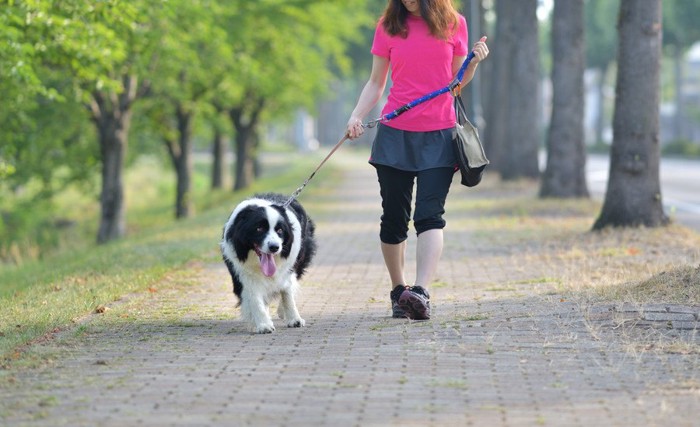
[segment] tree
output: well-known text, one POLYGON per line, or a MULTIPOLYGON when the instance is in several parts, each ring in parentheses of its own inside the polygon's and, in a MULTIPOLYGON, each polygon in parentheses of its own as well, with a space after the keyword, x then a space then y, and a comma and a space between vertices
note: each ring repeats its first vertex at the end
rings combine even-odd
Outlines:
POLYGON ((660 147, 659 142, 659 82, 661 47, 661 0, 621 0, 618 23, 619 43, 615 106, 609 179, 603 208, 593 227, 597 230, 609 226, 641 226, 653 227, 666 225, 669 221, 663 210, 659 174, 660 147))
MULTIPOLYGON (((482 104, 487 100, 482 99, 483 90, 486 86, 490 73, 490 67, 493 63, 492 59, 479 64, 479 72, 476 73, 472 81, 462 89, 462 98, 470 101, 465 104, 470 119, 479 129, 480 133, 485 132, 485 126, 483 114, 484 107, 482 104)), ((467 20, 468 24, 470 49, 483 35, 489 35, 486 26, 485 16, 486 10, 482 0, 470 0, 462 3, 461 12, 467 20)))
POLYGON ((316 0, 300 0, 283 4, 273 0, 263 0, 255 2, 238 0, 225 3, 219 16, 221 21, 219 25, 227 31, 227 40, 232 49, 227 58, 234 62, 229 73, 219 82, 214 103, 225 109, 233 126, 236 161, 234 175, 234 191, 248 187, 253 181, 259 126, 265 117, 278 117, 298 106, 313 108, 315 100, 327 91, 336 74, 349 71, 350 63, 346 55, 349 41, 359 37, 358 27, 371 24, 374 19, 366 12, 366 1, 356 1, 351 3, 316 0))
POLYGON ((505 150, 506 126, 503 125, 507 111, 505 107, 508 101, 509 79, 509 50, 505 47, 516 43, 514 34, 511 28, 511 21, 513 17, 506 10, 506 1, 498 0, 495 4, 496 23, 495 28, 495 36, 489 40, 494 46, 492 53, 487 61, 490 65, 492 72, 488 79, 488 93, 486 97, 485 119, 487 126, 483 133, 484 147, 496 170, 500 171, 501 158, 505 150))
MULTIPOLYGON (((239 153, 235 167, 246 175, 237 174, 236 188, 245 188, 250 182, 262 123, 274 119, 285 120, 299 105, 311 109, 336 76, 351 69, 346 53, 348 41, 359 37, 358 28, 373 23, 374 18, 367 13, 366 0, 348 3, 319 0, 261 0, 253 2, 242 0, 95 1, 83 0, 34 0, 3 2, 0 19, 0 67, 0 194, 1 198, 34 179, 57 188, 56 176, 79 176, 88 182, 94 170, 84 166, 101 168, 99 244, 118 238, 125 232, 125 204, 122 174, 127 156, 132 120, 145 111, 155 114, 147 131, 157 130, 159 142, 164 140, 177 175, 176 214, 184 217, 189 209, 192 140, 199 120, 225 115, 235 126, 233 138, 239 153), (86 142, 91 139, 99 142, 90 148, 86 142)), ((142 136, 143 148, 153 146, 142 136)))
POLYGON ((230 70, 226 68, 228 62, 220 61, 221 53, 227 53, 224 43, 226 32, 215 24, 218 4, 201 0, 171 0, 163 5, 164 13, 158 15, 152 29, 160 41, 159 58, 153 72, 159 77, 152 82, 147 111, 161 137, 176 175, 175 218, 188 218, 194 211, 191 194, 192 188, 193 161, 192 157, 194 128, 197 117, 209 107, 209 102, 217 82, 230 70))
POLYGON ((100 218, 97 239, 97 243, 105 243, 123 236, 126 228, 123 174, 134 104, 136 100, 143 97, 149 90, 148 69, 157 58, 155 52, 159 41, 151 30, 150 23, 154 21, 154 15, 160 12, 162 5, 139 1, 125 2, 112 0, 95 21, 99 30, 108 32, 110 36, 108 40, 122 45, 124 54, 122 58, 117 58, 98 74, 86 76, 78 82, 86 95, 85 100, 86 106, 97 129, 102 164, 100 202, 100 218))
POLYGON ((540 134, 539 117, 540 109, 536 107, 539 100, 540 77, 538 27, 536 12, 538 0, 499 0, 496 4, 497 20, 494 62, 494 74, 491 90, 492 102, 487 122, 491 124, 487 138, 491 143, 492 162, 506 181, 524 177, 531 178, 539 178, 538 153, 540 134))
POLYGON ((584 108, 584 45, 583 0, 556 0, 554 5, 552 39, 553 61, 552 81, 553 89, 553 102, 550 126, 547 138, 547 165, 541 184, 540 197, 588 197, 588 192, 585 175, 585 165, 586 161, 583 124, 584 108))
POLYGON ((109 37, 104 28, 94 24, 105 5, 94 7, 77 0, 63 2, 60 6, 51 1, 9 2, 0 9, 0 37, 4 42, 0 44, 0 97, 2 104, 0 111, 0 178, 18 189, 34 179, 54 188, 44 188, 39 191, 48 197, 65 182, 65 176, 84 177, 94 159, 94 151, 84 147, 85 140, 92 135, 84 126, 85 114, 77 108, 80 104, 74 95, 74 79, 97 75, 102 68, 121 55, 120 43, 106 42, 109 37), (62 178, 56 178, 59 171, 62 178), (99 46, 111 46, 104 49, 99 46))
POLYGON ((128 16, 112 1, 96 3, 77 0, 60 2, 36 0, 31 2, 11 2, 0 9, 0 34, 10 42, 0 47, 0 95, 3 100, 0 131, 3 145, 0 149, 0 173, 12 187, 19 188, 30 182, 41 182, 41 188, 33 197, 33 202, 49 201, 54 191, 60 189, 62 184, 78 179, 87 180, 96 161, 95 150, 86 148, 85 141, 94 134, 84 127, 86 112, 77 108, 87 97, 81 83, 92 82, 89 87, 114 88, 118 85, 106 76, 113 63, 123 58, 123 44, 113 36, 128 16))

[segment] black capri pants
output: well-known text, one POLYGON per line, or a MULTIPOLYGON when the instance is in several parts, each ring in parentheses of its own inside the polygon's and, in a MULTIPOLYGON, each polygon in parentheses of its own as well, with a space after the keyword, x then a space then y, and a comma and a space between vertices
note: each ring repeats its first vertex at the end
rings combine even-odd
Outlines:
POLYGON ((380 241, 387 244, 399 244, 407 239, 408 233, 414 184, 416 181, 416 191, 415 212, 413 216, 414 228, 418 234, 431 229, 443 229, 447 223, 443 218, 445 202, 453 177, 455 169, 451 167, 442 167, 429 169, 421 171, 406 171, 382 165, 375 164, 380 188, 383 213, 381 217, 380 230, 380 241))

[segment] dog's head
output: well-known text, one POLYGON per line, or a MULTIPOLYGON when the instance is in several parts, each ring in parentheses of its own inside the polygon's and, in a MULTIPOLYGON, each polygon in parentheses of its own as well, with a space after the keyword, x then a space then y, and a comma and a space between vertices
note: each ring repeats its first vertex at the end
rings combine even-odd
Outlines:
POLYGON ((226 254, 226 245, 232 247, 235 257, 244 265, 252 253, 258 258, 261 271, 265 276, 270 277, 276 273, 276 257, 288 258, 294 238, 291 225, 286 211, 283 207, 262 201, 250 200, 239 206, 232 215, 224 230, 224 253, 226 254))

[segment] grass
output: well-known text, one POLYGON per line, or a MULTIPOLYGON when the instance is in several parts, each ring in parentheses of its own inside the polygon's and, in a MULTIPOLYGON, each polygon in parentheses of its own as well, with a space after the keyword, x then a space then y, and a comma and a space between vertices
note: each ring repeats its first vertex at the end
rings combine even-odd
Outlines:
POLYGON ((678 224, 657 228, 610 228, 596 232, 590 230, 601 207, 600 202, 592 199, 576 199, 558 200, 537 198, 537 183, 528 181, 502 182, 492 176, 486 176, 481 185, 471 190, 467 197, 448 199, 448 222, 452 230, 446 234, 446 253, 453 249, 468 250, 477 246, 483 253, 491 249, 501 254, 505 246, 512 255, 513 261, 526 275, 521 279, 490 285, 493 291, 510 291, 541 283, 549 284, 558 291, 568 293, 584 299, 635 303, 662 302, 700 305, 700 234, 678 224), (463 236, 454 230, 467 230, 463 236))
POLYGON ((631 301, 642 304, 659 302, 681 304, 697 304, 700 300, 700 265, 694 266, 683 265, 659 272, 646 279, 627 282, 611 287, 607 291, 607 298, 624 301, 631 301))
MULTIPOLYGON (((170 196, 163 189, 169 186, 164 182, 171 178, 167 172, 157 170, 157 165, 150 162, 130 174, 127 192, 133 202, 127 215, 130 222, 128 235, 119 241, 99 246, 88 244, 59 252, 40 261, 27 262, 17 266, 3 266, 0 270, 0 357, 18 358, 17 347, 38 339, 47 333, 70 325, 96 308, 119 299, 126 294, 145 291, 151 286, 188 263, 219 258, 218 245, 222 225, 237 202, 255 192, 272 191, 289 194, 305 179, 318 161, 317 156, 287 155, 285 162, 273 165, 277 172, 261 179, 245 191, 234 193, 229 190, 198 196, 199 206, 204 205, 209 208, 190 219, 177 221, 173 219, 170 196), (153 181, 152 188, 143 184, 153 181)), ((74 194, 68 194, 67 199, 59 202, 76 206, 76 211, 95 213, 89 201, 81 199, 74 194)), ((333 174, 330 168, 324 171, 325 180, 318 180, 314 184, 322 188, 322 183, 332 181, 333 174)))

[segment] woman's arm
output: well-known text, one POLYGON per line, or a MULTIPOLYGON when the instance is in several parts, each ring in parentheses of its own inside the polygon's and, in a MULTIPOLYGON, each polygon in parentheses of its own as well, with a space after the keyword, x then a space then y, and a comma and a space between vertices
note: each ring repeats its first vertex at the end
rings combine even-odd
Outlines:
POLYGON ((350 139, 358 138, 364 131, 362 124, 362 120, 372 109, 377 103, 383 94, 386 84, 388 76, 389 62, 388 58, 375 55, 373 57, 372 69, 370 77, 363 89, 361 93, 356 106, 352 113, 347 125, 347 134, 350 139))
MULTIPOLYGON (((466 86, 473 78, 479 63, 487 57, 489 53, 489 50, 486 41, 487 37, 483 36, 475 45, 473 50, 475 55, 467 67, 460 85, 466 86)), ((455 77, 466 57, 454 57, 452 67, 453 76, 455 77)))

